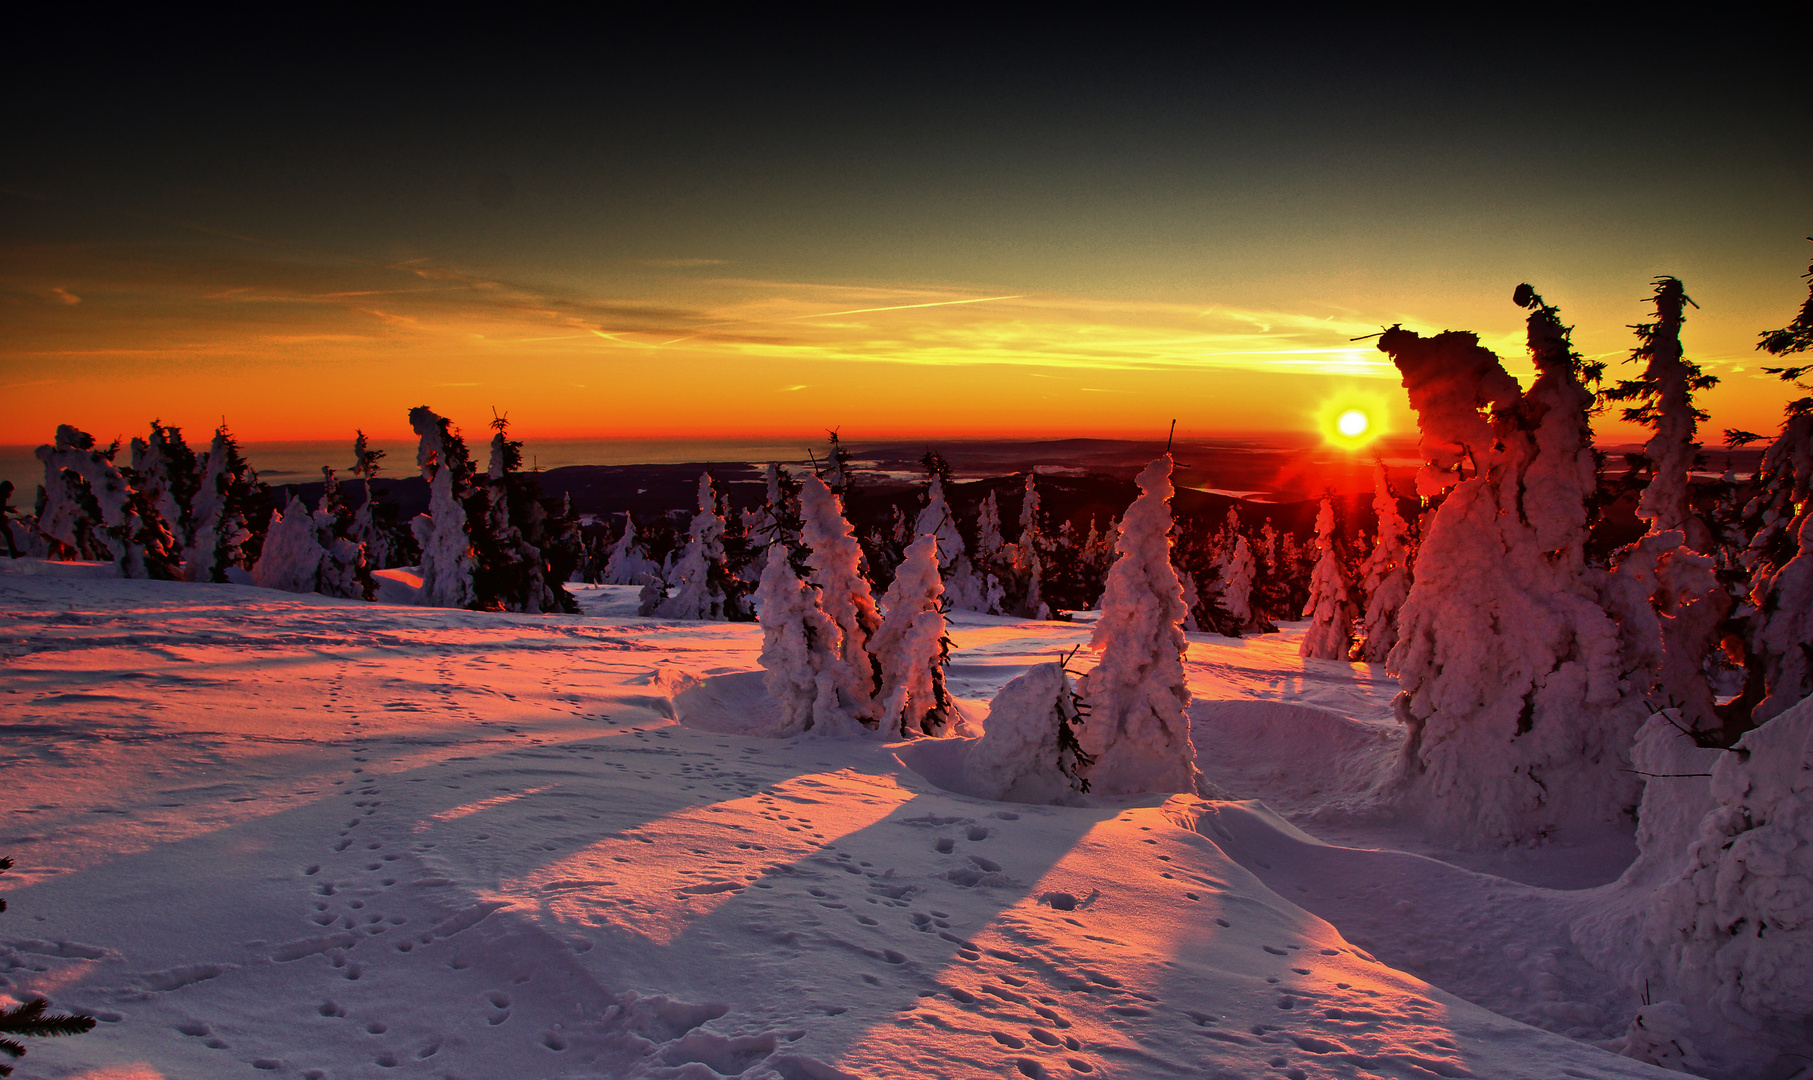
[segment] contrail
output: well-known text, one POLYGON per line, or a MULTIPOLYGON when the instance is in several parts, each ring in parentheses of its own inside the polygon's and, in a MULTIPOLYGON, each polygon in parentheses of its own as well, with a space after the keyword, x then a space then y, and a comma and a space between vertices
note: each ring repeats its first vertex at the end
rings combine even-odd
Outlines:
POLYGON ((987 297, 949 301, 933 302, 864 309, 856 309, 800 316, 788 321, 849 314, 867 313, 937 306, 944 306, 1023 298, 1023 295, 987 297))

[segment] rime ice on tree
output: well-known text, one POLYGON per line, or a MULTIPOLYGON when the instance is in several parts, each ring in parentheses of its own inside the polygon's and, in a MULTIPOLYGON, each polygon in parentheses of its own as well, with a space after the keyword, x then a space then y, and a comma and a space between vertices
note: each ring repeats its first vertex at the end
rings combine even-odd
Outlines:
POLYGON ((318 540, 315 519, 298 496, 292 496, 286 508, 272 520, 259 558, 252 570, 252 583, 260 587, 299 593, 315 593, 320 586, 322 565, 329 555, 318 540))
POLYGON ((840 500, 816 477, 807 477, 802 484, 802 540, 808 550, 807 561, 822 609, 835 629, 830 650, 836 659, 817 671, 818 699, 814 706, 815 732, 834 735, 859 731, 874 724, 878 666, 870 650, 870 641, 882 622, 869 586, 861 573, 861 549, 842 511, 840 500))
POLYGON ((922 534, 909 548, 882 603, 886 613, 872 640, 871 649, 879 663, 882 678, 879 692, 881 729, 890 736, 942 735, 955 717, 956 707, 945 685, 944 675, 948 660, 945 618, 940 609, 943 587, 938 571, 936 537, 922 534))
POLYGON ((836 675, 827 673, 821 694, 820 674, 832 671, 843 662, 838 650, 839 629, 820 607, 818 590, 802 581, 791 566, 785 544, 771 544, 756 594, 763 639, 759 662, 765 670, 764 687, 779 706, 782 718, 776 737, 813 729, 821 718, 828 729, 842 730, 847 726, 837 698, 836 675))
POLYGON ((1006 684, 992 700, 983 736, 971 746, 963 764, 969 791, 986 798, 1043 804, 1075 802, 1078 794, 1092 789, 1086 776, 1092 761, 1078 744, 1077 731, 1085 726, 1077 695, 1062 663, 1037 664, 1006 684))
POLYGON ((1368 663, 1385 663, 1398 638, 1398 613, 1409 594, 1412 580, 1409 528, 1399 511, 1396 496, 1391 490, 1384 465, 1376 465, 1374 505, 1378 523, 1376 543, 1363 568, 1362 588, 1365 604, 1362 637, 1358 659, 1368 663))
POLYGON ((626 510, 624 531, 609 552, 602 576, 604 584, 625 585, 645 584, 653 577, 659 575, 660 568, 646 553, 639 543, 633 518, 626 510))
POLYGON ((1508 841, 1535 840, 1563 826, 1622 821, 1637 802, 1638 789, 1628 769, 1628 747, 1645 710, 1624 681, 1619 629, 1602 606, 1585 562, 1586 502, 1596 483, 1587 415, 1593 397, 1580 383, 1576 358, 1554 310, 1523 285, 1516 300, 1531 309, 1528 336, 1538 376, 1526 394, 1473 334, 1449 331, 1428 339, 1393 326, 1378 343, 1398 366, 1420 425, 1425 465, 1418 478, 1419 491, 1430 495, 1459 480, 1427 527, 1414 582, 1399 617, 1400 638, 1388 661, 1401 680, 1395 711, 1408 730, 1403 763, 1408 792, 1436 827, 1452 833, 1508 841))
POLYGON ((1316 545, 1320 554, 1311 578, 1309 600, 1303 617, 1312 621, 1300 646, 1300 654, 1306 658, 1347 659, 1353 643, 1352 628, 1356 614, 1337 547, 1332 499, 1326 495, 1322 500, 1318 512, 1316 545))
POLYGON ((677 583, 675 593, 660 604, 658 614, 664 618, 720 621, 728 619, 747 619, 740 583, 732 581, 726 560, 724 541, 726 521, 717 511, 717 498, 709 472, 704 472, 699 480, 697 509, 690 526, 688 542, 674 572, 677 583))
POLYGON ((201 475, 191 513, 193 532, 184 553, 183 576, 187 581, 226 582, 228 568, 247 567, 255 563, 260 540, 254 530, 259 523, 253 501, 265 496, 265 489, 240 453, 237 444, 223 423, 214 434, 211 446, 200 462, 201 475))
POLYGON ((55 443, 38 447, 35 454, 45 468, 46 506, 39 516, 39 531, 79 557, 110 559, 125 578, 173 577, 175 542, 155 508, 134 488, 130 477, 113 464, 118 442, 109 452, 97 449, 93 436, 68 425, 58 426, 55 443))
POLYGON ((427 606, 469 607, 476 598, 473 582, 474 561, 467 515, 463 502, 471 487, 472 467, 463 441, 447 420, 420 405, 409 412, 410 425, 420 439, 416 462, 429 486, 430 502, 428 513, 416 517, 410 527, 422 551, 420 603, 427 606))
POLYGON ((1078 741, 1095 762, 1088 775, 1094 791, 1108 796, 1144 792, 1194 792, 1197 788, 1189 719, 1184 710, 1190 699, 1183 670, 1185 613, 1182 590, 1170 559, 1172 459, 1167 453, 1148 465, 1137 478, 1141 493, 1123 517, 1116 549, 1120 555, 1109 572, 1090 648, 1102 654, 1099 664, 1082 681, 1081 691, 1092 711, 1078 741))

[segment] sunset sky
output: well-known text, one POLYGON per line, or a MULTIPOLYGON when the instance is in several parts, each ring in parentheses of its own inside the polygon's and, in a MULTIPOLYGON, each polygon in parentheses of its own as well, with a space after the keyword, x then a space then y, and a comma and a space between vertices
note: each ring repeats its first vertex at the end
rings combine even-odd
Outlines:
MULTIPOLYGON (((424 403, 476 430, 497 406, 530 438, 772 436, 841 428, 849 437, 1144 434, 1303 431, 1335 395, 1375 401, 1398 430, 1410 423, 1393 369, 1363 336, 1396 322, 1419 330, 1472 329, 1524 371, 1515 285, 1528 280, 1564 311, 1586 356, 1622 360, 1655 274, 1679 275, 1698 304, 1685 330, 1688 353, 1725 383, 1701 398, 1712 426, 1775 430, 1786 390, 1758 373, 1757 332, 1785 324, 1806 294, 1813 168, 1804 72, 1765 26, 1741 41, 1694 27, 1671 39, 1560 43, 1494 29, 1467 46, 1409 36, 1233 26, 1139 40, 1041 37, 802 39, 776 28, 713 40, 511 36, 508 59, 387 32, 171 53, 70 43, 26 69, 0 177, 0 380, 18 443, 48 439, 59 421, 129 438, 155 416, 199 436, 224 417, 246 441, 403 435, 407 407, 424 403)), ((1605 418, 1601 439, 1634 437, 1605 418)))

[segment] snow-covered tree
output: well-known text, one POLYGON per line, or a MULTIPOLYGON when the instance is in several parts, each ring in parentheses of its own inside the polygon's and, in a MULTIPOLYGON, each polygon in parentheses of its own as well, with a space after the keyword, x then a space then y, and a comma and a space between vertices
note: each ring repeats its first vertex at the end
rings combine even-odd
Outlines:
POLYGON ((228 569, 238 566, 248 571, 256 562, 270 515, 268 490, 241 454, 237 443, 223 423, 215 432, 209 449, 198 463, 201 473, 191 513, 192 531, 183 555, 183 579, 195 582, 226 582, 228 569))
POLYGON ((1044 561, 1041 552, 1048 546, 1041 521, 1040 494, 1036 484, 1035 473, 1029 470, 1026 476, 1020 519, 1020 535, 1011 548, 1011 567, 1017 600, 1013 605, 1013 613, 1032 619, 1050 619, 1051 611, 1044 597, 1044 561))
POLYGON ((910 545, 882 604, 885 614, 869 645, 880 668, 879 715, 881 730, 891 736, 943 735, 957 715, 955 703, 944 683, 950 648, 941 606, 943 587, 938 571, 937 539, 927 533, 910 545))
MULTIPOLYGON (((1780 434, 1766 448, 1756 475, 1757 494, 1743 514, 1750 540, 1739 561, 1750 574, 1746 644, 1747 686, 1726 712, 1726 732, 1732 734, 1777 715, 1813 693, 1813 595, 1813 379, 1813 364, 1763 369, 1810 395, 1788 402, 1780 434)), ((1789 326, 1762 334, 1758 348, 1780 357, 1813 349, 1813 287, 1806 302, 1789 326)), ((1758 437, 1730 430, 1726 440, 1735 443, 1758 437)), ((1813 266, 1805 276, 1813 283, 1813 266)))
POLYGON ((602 583, 620 585, 645 584, 653 577, 659 576, 661 566, 652 560, 638 542, 636 527, 632 514, 624 512, 625 523, 623 533, 609 551, 602 575, 602 583))
POLYGON ((949 468, 935 452, 928 452, 926 459, 929 475, 925 495, 926 502, 915 523, 915 535, 935 535, 946 598, 952 609, 982 612, 990 611, 988 590, 970 561, 962 535, 944 493, 944 484, 949 468))
POLYGON ((342 487, 333 468, 323 466, 323 491, 318 508, 313 514, 317 540, 325 555, 320 567, 317 591, 325 595, 351 599, 373 599, 377 589, 365 547, 356 539, 357 515, 346 503, 342 487))
POLYGON ((1043 804, 1067 804, 1092 788, 1087 776, 1093 761, 1079 743, 1078 730, 1085 725, 1085 709, 1063 665, 1055 662, 1035 665, 1005 685, 992 700, 983 736, 972 744, 963 763, 969 791, 985 798, 1043 804))
POLYGON ((777 543, 768 548, 767 562, 755 594, 764 641, 758 660, 766 672, 763 685, 782 713, 776 736, 785 736, 813 729, 821 720, 826 731, 841 732, 849 728, 848 713, 839 701, 836 671, 842 664, 839 629, 819 604, 820 590, 802 581, 791 564, 786 547, 777 543))
POLYGON ((148 439, 132 439, 132 469, 137 490, 166 525, 176 546, 186 546, 193 529, 191 515, 199 481, 197 455, 187 446, 178 428, 152 421, 148 439))
POLYGON ((306 508, 299 496, 292 496, 284 511, 274 515, 258 560, 251 571, 252 583, 260 587, 299 593, 313 593, 319 591, 323 563, 328 559, 328 554, 319 541, 314 515, 306 508))
POLYGON ((1720 726, 1713 690, 1704 669, 1733 603, 1716 574, 1713 534, 1689 502, 1689 477, 1700 447, 1695 440, 1697 422, 1707 417, 1693 405, 1693 392, 1718 383, 1684 359, 1680 336, 1684 304, 1690 304, 1679 279, 1658 278, 1654 296, 1657 320, 1634 327, 1640 341, 1631 358, 1646 365, 1639 378, 1622 382, 1605 393, 1611 399, 1638 402, 1624 410, 1624 419, 1651 427, 1655 432, 1644 451, 1649 476, 1635 512, 1649 526, 1645 536, 1618 555, 1617 575, 1605 585, 1606 604, 1621 624, 1628 670, 1637 681, 1645 681, 1656 706, 1677 708, 1680 721, 1693 730, 1709 733, 1720 726))
POLYGON ((480 608, 533 613, 556 612, 577 613, 577 604, 563 588, 580 554, 574 520, 550 515, 542 500, 538 473, 522 471, 522 441, 508 438, 508 415, 494 415, 487 474, 475 481, 465 500, 474 557, 473 605, 480 608))
POLYGON ((409 410, 410 425, 419 438, 417 464, 429 486, 429 512, 416 516, 410 527, 422 553, 420 568, 422 585, 418 602, 426 606, 470 607, 477 598, 473 580, 475 566, 469 521, 464 501, 471 492, 473 469, 464 441, 448 420, 422 405, 409 410))
POLYGON ((1168 452, 1148 465, 1137 478, 1141 494, 1127 510, 1120 526, 1116 561, 1109 572, 1090 648, 1102 654, 1098 665, 1082 681, 1081 691, 1092 712, 1078 739, 1085 752, 1096 760, 1088 775, 1093 789, 1106 796, 1144 792, 1195 792, 1197 775, 1186 707, 1190 699, 1182 667, 1185 648, 1183 594, 1170 558, 1172 459, 1168 452))
POLYGON ((1250 632, 1256 629, 1262 630, 1270 626, 1253 609, 1251 601, 1255 572, 1255 562, 1249 542, 1245 536, 1236 531, 1220 582, 1220 601, 1243 632, 1250 632))
POLYGON ((357 430, 354 446, 355 459, 352 471, 362 482, 363 499, 353 514, 353 522, 347 536, 364 550, 368 570, 385 569, 399 565, 396 537, 383 519, 373 486, 381 470, 381 461, 387 452, 370 446, 362 430, 357 430))
POLYGON ((1527 337, 1538 376, 1527 394, 1473 334, 1449 331, 1428 339, 1394 326, 1378 342, 1399 368, 1422 433, 1418 491, 1429 497, 1454 484, 1427 527, 1410 593, 1399 614, 1399 640, 1387 662, 1401 680, 1395 713, 1408 730, 1403 761, 1407 792, 1436 827, 1464 837, 1531 841, 1566 827, 1627 820, 1639 793, 1627 759, 1631 740, 1646 710, 1625 679, 1619 628, 1600 603, 1596 578, 1586 567, 1587 502, 1597 483, 1587 416, 1594 397, 1580 381, 1580 364, 1556 311, 1525 285, 1518 288, 1515 302, 1531 309, 1527 337))
POLYGON ((1324 495, 1318 511, 1316 546, 1319 556, 1311 576, 1309 595, 1303 617, 1311 622, 1300 646, 1300 654, 1307 658, 1347 660, 1353 645, 1352 630, 1357 614, 1339 551, 1332 497, 1324 495))
POLYGON ((58 426, 55 443, 37 447, 36 456, 44 466, 46 503, 39 513, 39 530, 75 557, 112 560, 125 578, 174 577, 176 542, 154 506, 133 485, 133 478, 114 465, 118 444, 104 450, 96 446, 93 436, 68 425, 58 426))
POLYGON ((1364 606, 1362 637, 1356 658, 1368 663, 1384 664, 1398 639, 1398 613, 1408 596, 1412 581, 1410 529, 1401 514, 1382 461, 1375 468, 1374 507, 1378 524, 1376 542, 1364 565, 1362 583, 1364 606))
POLYGON ((731 574, 726 558, 724 541, 726 521, 718 512, 717 495, 709 471, 700 476, 697 509, 690 525, 687 544, 675 568, 675 592, 661 604, 656 613, 665 618, 716 621, 747 621, 751 616, 744 598, 744 586, 731 574))
POLYGON ((1640 949, 1643 960, 1630 981, 1647 993, 1625 1052, 1674 1068, 1692 1066, 1703 1075, 1729 1077, 1796 1076, 1813 1054, 1813 932, 1813 738, 1813 700, 1802 700, 1746 733, 1731 752, 1719 754, 1709 783, 1715 806, 1704 817, 1679 875, 1658 888, 1649 904, 1640 949), (1666 1024, 1665 1039, 1640 1037, 1666 1024))
POLYGON ((807 561, 822 610, 836 630, 832 651, 836 658, 818 671, 819 698, 814 707, 814 732, 836 735, 874 726, 879 667, 869 645, 882 620, 868 583, 861 573, 862 551, 842 510, 841 500, 817 477, 807 477, 802 484, 802 541, 808 550, 807 561))

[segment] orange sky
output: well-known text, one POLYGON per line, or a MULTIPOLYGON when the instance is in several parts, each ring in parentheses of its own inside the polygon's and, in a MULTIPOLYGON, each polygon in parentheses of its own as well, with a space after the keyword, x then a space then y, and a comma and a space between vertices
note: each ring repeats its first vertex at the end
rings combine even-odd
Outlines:
MULTIPOLYGON (((162 64, 123 91, 93 73, 150 61, 86 52, 28 81, 15 148, 0 165, 0 379, 17 443, 48 439, 59 422, 129 438, 155 417, 200 436, 224 416, 244 441, 407 435, 406 410, 425 403, 474 431, 501 409, 525 438, 818 436, 836 426, 849 437, 1142 435, 1295 432, 1338 394, 1373 398, 1397 431, 1411 423, 1392 369, 1362 336, 1397 322, 1425 332, 1469 328, 1524 371, 1515 285, 1529 280, 1575 324, 1578 348, 1620 377, 1654 275, 1678 274, 1698 303, 1685 329, 1688 353, 1724 383, 1700 399, 1718 428, 1775 429, 1786 392, 1757 371, 1756 334, 1785 323, 1803 298, 1813 184, 1788 77, 1748 52, 1711 55, 1677 75, 1665 143, 1657 143, 1653 92, 1624 53, 1584 66, 1591 42, 1532 55, 1513 39, 1388 70, 1355 37, 1293 38, 1289 48, 1239 30, 1208 52, 1143 43, 1135 56, 1031 39, 1020 52, 951 53, 942 68, 907 48, 791 67, 720 52, 579 69, 543 61, 471 77, 392 64, 337 80, 287 68, 282 52, 162 64)), ((1639 437, 1603 417, 1603 442, 1639 437)))

